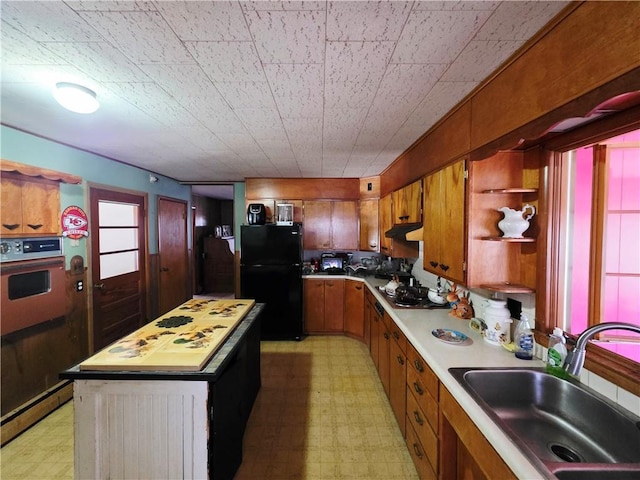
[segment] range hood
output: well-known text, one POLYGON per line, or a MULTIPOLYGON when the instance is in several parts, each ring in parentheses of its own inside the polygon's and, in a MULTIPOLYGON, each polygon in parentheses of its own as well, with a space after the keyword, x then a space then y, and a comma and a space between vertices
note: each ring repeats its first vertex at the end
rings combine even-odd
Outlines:
POLYGON ((406 224, 398 224, 393 226, 392 228, 385 232, 385 237, 390 238, 397 239, 405 241, 417 241, 406 237, 408 233, 422 228, 422 223, 408 223, 406 224))

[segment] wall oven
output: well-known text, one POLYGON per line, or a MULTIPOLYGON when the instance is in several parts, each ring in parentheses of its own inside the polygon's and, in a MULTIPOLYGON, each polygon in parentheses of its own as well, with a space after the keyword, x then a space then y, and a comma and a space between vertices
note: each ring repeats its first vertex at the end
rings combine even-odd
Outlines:
POLYGON ((65 260, 62 249, 62 240, 59 236, 46 238, 0 239, 0 290, 1 310, 0 335, 5 335, 65 315, 67 310, 67 300, 65 280, 65 260))

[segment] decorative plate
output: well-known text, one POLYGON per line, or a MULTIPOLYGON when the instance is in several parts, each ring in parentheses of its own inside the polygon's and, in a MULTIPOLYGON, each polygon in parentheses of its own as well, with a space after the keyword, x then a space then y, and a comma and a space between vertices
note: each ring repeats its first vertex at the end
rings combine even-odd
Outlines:
POLYGON ((454 344, 461 344, 466 342, 470 339, 466 335, 460 332, 455 330, 438 328, 432 331, 432 335, 438 339, 444 342, 454 344))

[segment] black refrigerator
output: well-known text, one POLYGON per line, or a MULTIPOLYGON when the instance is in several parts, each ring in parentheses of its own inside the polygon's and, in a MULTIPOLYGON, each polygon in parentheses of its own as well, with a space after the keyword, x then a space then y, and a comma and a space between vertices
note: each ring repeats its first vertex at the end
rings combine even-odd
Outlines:
POLYGON ((265 225, 241 225, 240 272, 241 298, 255 299, 257 303, 264 303, 265 307, 261 316, 262 331, 260 338, 274 340, 301 340, 303 335, 303 314, 302 299, 303 295, 302 278, 302 224, 288 226, 269 224, 265 225))

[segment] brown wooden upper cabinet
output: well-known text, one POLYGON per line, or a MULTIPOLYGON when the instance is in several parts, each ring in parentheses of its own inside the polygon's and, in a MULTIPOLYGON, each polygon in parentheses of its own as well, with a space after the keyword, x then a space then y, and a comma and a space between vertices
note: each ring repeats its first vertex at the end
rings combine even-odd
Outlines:
POLYGON ((27 180, 3 173, 3 177, 1 181, 1 192, 2 208, 0 213, 1 219, 1 235, 6 236, 26 236, 61 235, 59 183, 52 181, 31 179, 27 180))
POLYGON ((393 225, 392 193, 380 198, 379 209, 380 239, 380 253, 390 256, 392 253, 393 240, 390 238, 385 237, 385 232, 389 230, 393 225))
POLYGON ((359 241, 358 228, 358 201, 304 201, 304 217, 303 222, 304 248, 308 250, 357 250, 359 241))
POLYGON ((392 193, 393 215, 393 224, 410 223, 418 223, 422 221, 422 179, 421 179, 397 190, 392 193))
POLYGON ((379 225, 379 201, 376 199, 360 200, 360 241, 359 250, 377 252, 379 249, 380 232, 379 225))
POLYGON ((424 188, 424 253, 423 268, 435 274, 440 275, 458 283, 465 284, 465 160, 460 160, 445 168, 425 177, 424 188))

